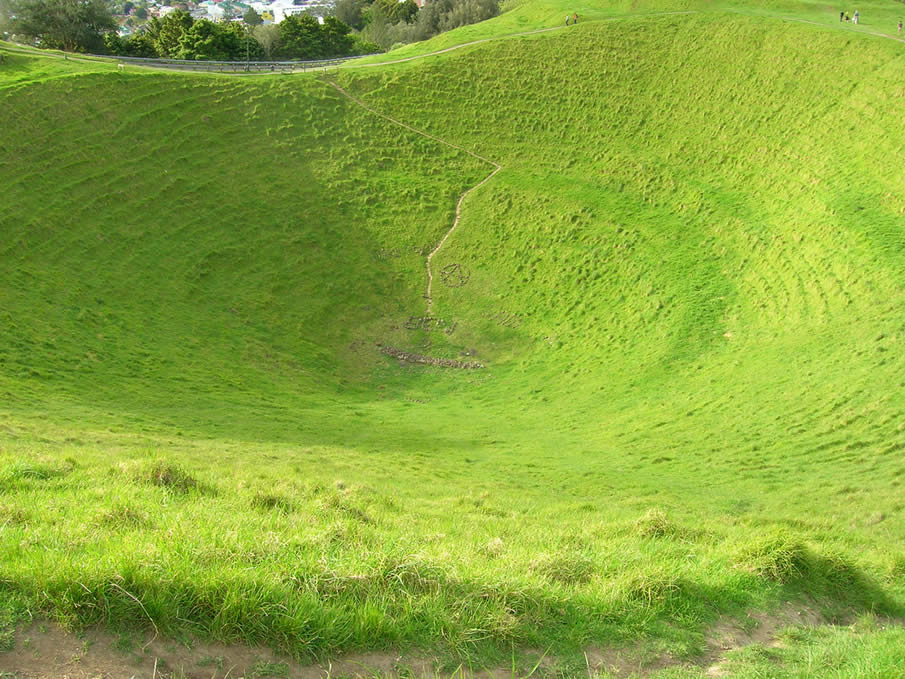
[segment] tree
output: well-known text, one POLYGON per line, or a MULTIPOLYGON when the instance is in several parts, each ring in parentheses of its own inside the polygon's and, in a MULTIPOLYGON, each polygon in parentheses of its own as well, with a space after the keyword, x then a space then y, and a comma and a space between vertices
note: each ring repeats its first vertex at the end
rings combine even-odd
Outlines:
POLYGON ((238 22, 225 20, 220 25, 226 33, 234 35, 238 45, 238 52, 234 59, 241 60, 258 60, 262 55, 263 51, 256 39, 252 36, 250 27, 238 22))
POLYGON ((142 20, 147 19, 148 15, 148 10, 144 7, 138 7, 134 12, 135 17, 142 20))
POLYGON ((255 39, 263 50, 266 59, 270 60, 274 52, 278 47, 280 38, 280 27, 276 24, 268 24, 254 27, 252 34, 255 39))
POLYGON ((411 22, 418 11, 418 6, 411 0, 405 0, 403 3, 398 0, 375 0, 374 7, 378 7, 386 18, 387 22, 393 24, 403 21, 407 23, 411 22))
POLYGON ((364 11, 367 6, 366 0, 338 0, 335 6, 335 15, 338 19, 356 30, 361 30, 365 24, 364 11))
POLYGON ((393 43, 393 38, 385 15, 379 6, 375 3, 366 11, 366 25, 361 34, 364 39, 378 45, 383 49, 387 49, 393 43))
POLYGON ((222 26, 205 19, 202 19, 193 23, 189 29, 179 38, 179 48, 176 54, 179 59, 210 60, 238 60, 241 45, 237 35, 233 32, 224 30, 222 26))
POLYGON ((440 20, 440 31, 447 31, 461 26, 479 22, 499 15, 499 8, 497 0, 453 0, 450 8, 440 20))
POLYGON ((148 23, 147 33, 153 43, 158 56, 168 58, 175 58, 181 48, 180 43, 181 39, 191 28, 194 21, 189 13, 181 10, 175 10, 166 15, 163 19, 153 17, 148 23))
POLYGON ((7 22, 12 33, 23 35, 32 38, 42 47, 57 48, 69 51, 97 51, 103 48, 103 34, 116 29, 116 23, 102 0, 6 0, 7 7, 4 12, 8 17, 7 22))
POLYGON ((327 16, 321 28, 321 33, 323 37, 324 53, 323 55, 329 57, 344 56, 352 53, 355 46, 355 39, 351 34, 351 29, 349 26, 333 16, 327 16))
POLYGON ((153 42, 147 34, 140 32, 134 34, 124 41, 124 55, 136 57, 151 58, 158 56, 153 42))
POLYGON ((325 50, 320 24, 315 17, 305 14, 288 16, 279 24, 280 30, 280 54, 291 59, 314 59, 323 58, 325 50))
POLYGON ((243 14, 243 20, 246 25, 253 28, 262 24, 263 20, 261 16, 253 7, 249 7, 247 11, 243 14))

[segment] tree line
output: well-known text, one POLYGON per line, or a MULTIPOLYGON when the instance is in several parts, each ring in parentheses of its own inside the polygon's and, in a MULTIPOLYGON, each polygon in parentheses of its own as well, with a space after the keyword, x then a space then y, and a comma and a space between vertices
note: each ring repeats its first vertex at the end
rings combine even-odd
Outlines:
POLYGON ((376 45, 366 43, 357 35, 353 34, 350 27, 335 17, 327 16, 321 24, 315 17, 305 14, 289 16, 278 24, 248 26, 237 21, 213 22, 206 19, 194 20, 187 11, 175 10, 162 18, 152 17, 143 31, 126 38, 110 32, 105 37, 105 51, 110 54, 124 56, 153 57, 196 60, 216 60, 231 61, 271 59, 300 60, 314 60, 372 53, 380 50, 376 45))
POLYGON ((337 0, 334 16, 326 16, 321 24, 314 16, 303 14, 288 16, 278 24, 265 24, 254 10, 247 11, 243 22, 233 21, 214 22, 206 19, 195 20, 187 11, 174 10, 162 18, 152 17, 136 32, 126 38, 117 33, 117 24, 103 0, 0 0, 0 27, 15 35, 29 38, 41 47, 124 56, 206 60, 312 60, 366 54, 425 39, 460 26, 486 20, 499 14, 499 0, 428 0, 420 10, 413 0, 337 0))
POLYGON ((385 50, 403 44, 420 41, 461 26, 476 23, 497 16, 500 12, 499 0, 428 0, 420 10, 413 0, 337 0, 335 13, 338 18, 360 32, 363 39, 376 44, 385 50))
POLYGON ((256 13, 246 15, 247 23, 234 21, 215 22, 205 19, 195 20, 187 11, 175 10, 162 17, 151 17, 140 30, 127 37, 118 35, 116 22, 102 0, 0 0, 0 25, 15 35, 30 38, 38 45, 46 48, 136 57, 234 61, 267 59, 314 60, 378 52, 381 48, 364 40, 346 24, 334 16, 327 16, 321 24, 313 15, 301 14, 286 17, 281 23, 264 25, 256 13))

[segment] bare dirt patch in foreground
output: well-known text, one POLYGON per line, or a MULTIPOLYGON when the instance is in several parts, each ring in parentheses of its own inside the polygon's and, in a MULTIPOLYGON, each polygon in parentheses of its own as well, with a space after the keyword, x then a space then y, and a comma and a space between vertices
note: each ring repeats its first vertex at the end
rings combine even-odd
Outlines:
MULTIPOLYGON (((12 651, 0 654, 0 677, 22 679, 260 679, 267 677, 280 677, 292 679, 321 679, 333 677, 457 677, 473 679, 514 679, 512 667, 474 672, 460 668, 457 672, 440 672, 433 660, 422 657, 382 653, 346 655, 336 661, 314 665, 303 665, 263 648, 195 642, 185 643, 148 636, 142 638, 117 636, 99 629, 90 629, 80 633, 69 632, 54 623, 45 622, 18 629, 12 651)), ((692 660, 654 654, 640 647, 612 648, 589 648, 585 654, 587 674, 621 677, 647 677, 667 667, 680 665, 701 667, 711 677, 729 676, 723 665, 727 652, 753 644, 777 645, 779 632, 789 626, 819 626, 827 622, 814 607, 790 602, 780 609, 769 613, 751 612, 744 619, 722 618, 708 631, 704 655, 692 660)), ((555 672, 556 659, 542 655, 531 674, 542 676, 555 672)))
POLYGON ((12 652, 0 653, 0 676, 21 679, 225 679, 278 677, 296 679, 320 679, 324 677, 357 677, 396 676, 407 673, 417 676, 433 676, 432 663, 421 659, 404 659, 396 655, 373 653, 345 656, 338 661, 322 665, 303 666, 264 648, 259 648, 194 642, 189 644, 155 638, 139 640, 115 636, 97 629, 91 629, 79 634, 68 632, 54 623, 36 623, 18 631, 12 652))

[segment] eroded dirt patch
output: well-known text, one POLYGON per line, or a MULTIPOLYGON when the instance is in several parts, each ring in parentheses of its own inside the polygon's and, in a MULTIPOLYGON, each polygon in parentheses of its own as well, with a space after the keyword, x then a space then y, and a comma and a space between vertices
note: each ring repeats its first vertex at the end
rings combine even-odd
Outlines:
POLYGON ((791 626, 816 626, 827 624, 827 620, 812 606, 790 602, 772 613, 750 612, 743 618, 722 617, 708 632, 703 655, 693 660, 679 659, 666 655, 652 655, 640 646, 623 648, 589 649, 586 653, 590 672, 606 673, 618 677, 648 677, 665 668, 681 665, 705 668, 707 675, 713 677, 726 677, 730 675, 722 666, 729 652, 754 644, 778 645, 777 637, 780 631, 791 626))
MULTIPOLYGON (((515 679, 512 668, 486 669, 476 672, 462 668, 453 672, 441 672, 435 659, 386 653, 347 655, 331 662, 314 665, 303 665, 264 648, 194 642, 181 643, 152 636, 119 636, 97 629, 71 634, 54 623, 35 623, 17 630, 13 650, 0 654, 0 675, 5 679, 260 679, 267 677, 279 677, 291 679, 356 678, 366 679, 411 677, 422 678, 454 677, 458 679, 515 679)), ((754 644, 778 647, 780 631, 791 626, 817 626, 829 623, 814 606, 790 602, 772 613, 750 612, 743 618, 721 618, 708 632, 703 655, 693 659, 672 657, 638 645, 618 648, 588 648, 585 654, 587 676, 648 677, 665 668, 683 665, 703 669, 710 678, 731 676, 725 665, 728 652, 754 644)), ((535 677, 557 675, 555 659, 537 651, 539 660, 531 673, 535 677)))
POLYGON ((348 655, 337 661, 322 665, 300 665, 267 649, 204 643, 185 644, 151 637, 133 638, 111 635, 95 628, 80 634, 73 634, 52 623, 37 623, 17 631, 13 651, 0 654, 0 674, 18 679, 223 679, 279 677, 294 679, 320 679, 324 677, 433 676, 433 664, 427 660, 380 653, 348 655))

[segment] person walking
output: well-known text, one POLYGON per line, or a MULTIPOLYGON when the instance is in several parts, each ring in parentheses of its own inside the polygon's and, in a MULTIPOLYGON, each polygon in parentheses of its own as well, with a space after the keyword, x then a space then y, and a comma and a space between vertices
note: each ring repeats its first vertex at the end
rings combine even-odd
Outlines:
POLYGON ((840 11, 839 19, 841 23, 842 22, 844 21, 844 11, 840 11))
POLYGON ((859 22, 859 12, 856 10, 853 15, 853 22, 854 24, 858 24, 859 22))
POLYGON ((567 14, 566 18, 565 25, 568 26, 570 21, 570 15, 567 14))
POLYGON ((903 23, 901 19, 898 21, 897 32, 900 36, 901 35, 903 30, 903 23))
POLYGON ((573 24, 577 24, 578 18, 578 17, 577 13, 574 13, 573 18, 573 24))

